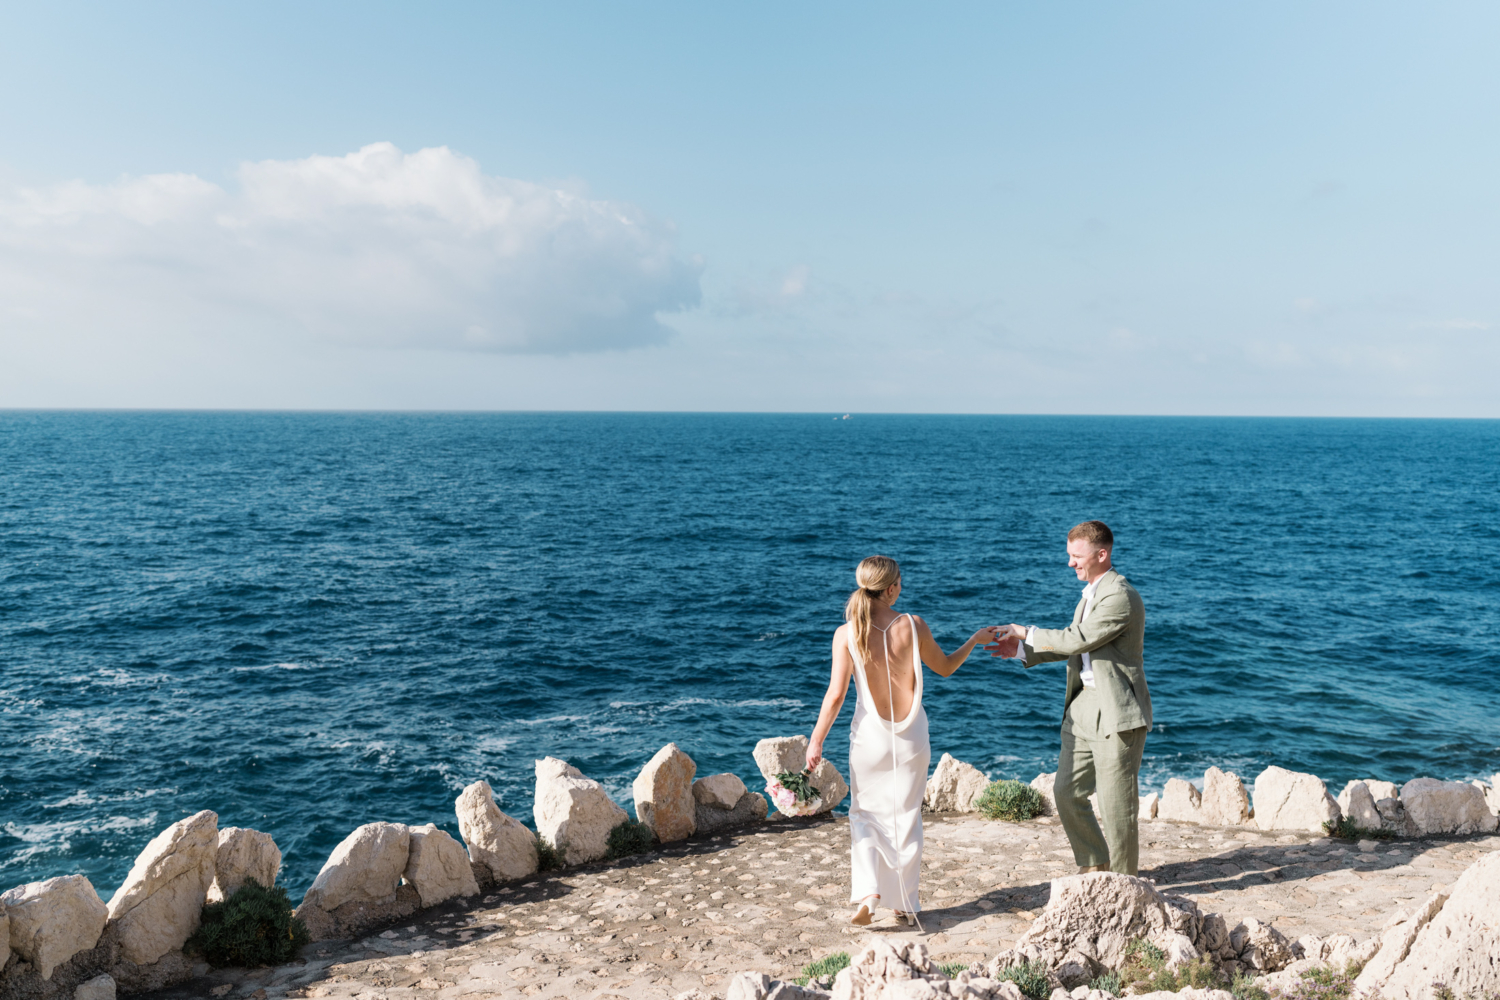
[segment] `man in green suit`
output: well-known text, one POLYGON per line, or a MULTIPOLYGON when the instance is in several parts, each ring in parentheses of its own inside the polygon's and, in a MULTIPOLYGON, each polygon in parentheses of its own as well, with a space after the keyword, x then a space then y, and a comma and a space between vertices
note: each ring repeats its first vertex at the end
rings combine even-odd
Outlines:
POLYGON ((1061 749, 1054 790, 1055 805, 1081 872, 1110 870, 1131 875, 1138 874, 1138 774, 1146 736, 1152 721, 1152 708, 1143 665, 1144 607, 1138 592, 1112 566, 1113 532, 1101 521, 1086 521, 1068 533, 1069 565, 1086 584, 1069 628, 1056 630, 1010 625, 1009 634, 991 648, 992 655, 1021 657, 1025 666, 1067 660, 1067 679, 1061 734, 1061 749), (1088 796, 1097 791, 1103 827, 1096 820, 1088 796))

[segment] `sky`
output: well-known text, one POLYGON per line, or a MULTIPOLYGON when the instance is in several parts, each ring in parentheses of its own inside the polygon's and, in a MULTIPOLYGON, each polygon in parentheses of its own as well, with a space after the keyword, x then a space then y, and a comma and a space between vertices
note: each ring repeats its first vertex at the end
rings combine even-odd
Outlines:
POLYGON ((0 42, 0 407, 254 408, 1195 414, 1500 417, 1500 59, 1500 6, 1483 3, 580 4, 6 3, 0 42))

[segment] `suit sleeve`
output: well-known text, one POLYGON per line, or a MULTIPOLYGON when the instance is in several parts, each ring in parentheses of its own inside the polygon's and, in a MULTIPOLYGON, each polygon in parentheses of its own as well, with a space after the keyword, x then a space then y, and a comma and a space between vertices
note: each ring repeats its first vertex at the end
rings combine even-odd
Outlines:
POLYGON ((1025 647, 1025 665, 1069 658, 1074 655, 1092 651, 1110 642, 1124 631, 1129 623, 1131 609, 1128 597, 1124 591, 1116 591, 1103 597, 1092 607, 1086 620, 1062 630, 1035 629, 1025 647))

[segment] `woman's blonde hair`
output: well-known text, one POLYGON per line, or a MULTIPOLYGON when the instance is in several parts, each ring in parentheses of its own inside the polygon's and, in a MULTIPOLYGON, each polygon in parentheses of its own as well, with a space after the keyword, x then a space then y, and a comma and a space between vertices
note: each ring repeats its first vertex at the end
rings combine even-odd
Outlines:
POLYGON ((855 645, 862 662, 868 662, 870 655, 868 642, 871 625, 871 610, 873 602, 887 589, 898 582, 901 576, 899 567, 895 560, 882 555, 875 555, 863 559, 856 569, 856 581, 860 587, 851 593, 846 604, 845 613, 846 621, 851 622, 855 635, 855 645))

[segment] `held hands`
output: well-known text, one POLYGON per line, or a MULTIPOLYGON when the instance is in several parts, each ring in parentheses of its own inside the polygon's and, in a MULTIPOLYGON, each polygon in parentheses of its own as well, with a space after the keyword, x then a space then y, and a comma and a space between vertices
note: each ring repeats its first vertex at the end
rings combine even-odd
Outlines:
POLYGON ((993 644, 984 647, 995 657, 1014 657, 1019 655, 1027 630, 1024 626, 1013 624, 996 628, 997 636, 993 644))

